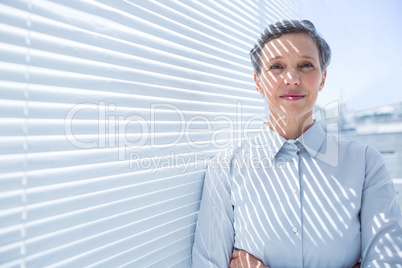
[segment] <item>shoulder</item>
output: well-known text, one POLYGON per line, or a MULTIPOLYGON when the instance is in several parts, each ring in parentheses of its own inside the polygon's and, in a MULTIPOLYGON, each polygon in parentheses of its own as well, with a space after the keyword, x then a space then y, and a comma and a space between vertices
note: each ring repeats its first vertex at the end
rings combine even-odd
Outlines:
POLYGON ((342 138, 338 139, 332 136, 329 136, 329 139, 331 139, 333 143, 338 143, 339 149, 343 152, 350 156, 358 156, 364 158, 365 162, 369 161, 369 162, 374 160, 376 161, 380 160, 383 161, 382 155, 381 154, 377 148, 372 145, 367 144, 357 140, 342 140, 342 138))
POLYGON ((213 168, 230 169, 234 162, 238 160, 240 156, 244 157, 244 156, 248 155, 251 149, 255 144, 255 137, 251 138, 244 139, 239 141, 233 145, 219 152, 212 157, 209 162, 209 167, 213 168))
POLYGON ((345 161, 349 161, 351 166, 358 166, 362 165, 362 172, 364 172, 365 180, 365 187, 369 186, 380 181, 389 182, 391 179, 383 157, 379 150, 375 146, 371 145, 358 141, 347 141, 339 140, 340 155, 340 159, 342 159, 342 155, 345 161))
POLYGON ((214 184, 225 185, 226 189, 230 190, 232 185, 233 177, 236 172, 237 168, 245 166, 241 163, 246 162, 250 154, 250 139, 246 139, 239 141, 233 146, 227 148, 219 152, 209 161, 208 166, 206 172, 206 183, 210 184, 214 184))
POLYGON ((372 159, 382 159, 381 153, 372 145, 367 144, 362 142, 358 140, 346 140, 332 136, 327 136, 327 143, 337 147, 340 153, 340 157, 344 159, 357 158, 365 160, 372 159))
POLYGON ((332 136, 328 136, 328 139, 330 139, 334 142, 336 142, 338 143, 340 148, 344 150, 353 151, 365 152, 366 149, 368 145, 360 141, 356 140, 345 140, 341 137, 339 138, 332 136))
POLYGON ((341 137, 339 138, 328 134, 320 151, 324 154, 319 156, 322 158, 327 155, 327 158, 331 158, 336 165, 332 166, 337 166, 350 172, 353 170, 365 173, 372 168, 377 168, 381 165, 384 165, 384 161, 381 154, 373 145, 369 145, 362 142, 358 140, 346 140, 341 137))

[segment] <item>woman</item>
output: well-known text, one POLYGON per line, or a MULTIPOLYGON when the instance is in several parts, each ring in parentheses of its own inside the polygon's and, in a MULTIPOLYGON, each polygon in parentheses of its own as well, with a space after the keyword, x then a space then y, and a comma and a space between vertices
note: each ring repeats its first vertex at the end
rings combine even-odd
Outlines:
POLYGON ((402 242, 401 213, 397 202, 393 184, 380 153, 372 147, 356 142, 342 142, 331 136, 327 136, 322 128, 313 118, 313 108, 318 94, 324 86, 331 54, 329 46, 316 31, 314 25, 308 21, 285 20, 269 25, 251 52, 251 56, 255 71, 255 81, 258 92, 265 96, 269 104, 269 120, 255 137, 213 158, 207 170, 193 248, 193 267, 352 267, 361 260, 362 267, 402 267, 402 242))

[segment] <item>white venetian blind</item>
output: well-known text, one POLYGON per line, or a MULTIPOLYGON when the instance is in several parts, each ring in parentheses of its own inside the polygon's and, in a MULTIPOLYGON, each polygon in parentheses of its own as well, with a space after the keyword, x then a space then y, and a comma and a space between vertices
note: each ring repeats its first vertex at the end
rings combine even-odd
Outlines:
POLYGON ((219 151, 242 138, 241 131, 245 125, 259 125, 252 117, 263 113, 263 103, 254 88, 248 53, 265 24, 281 18, 295 18, 296 0, 280 1, 238 1, 50 0, 0 0, 0 267, 80 267, 89 266, 112 267, 120 266, 139 267, 190 267, 192 241, 207 160, 219 151))

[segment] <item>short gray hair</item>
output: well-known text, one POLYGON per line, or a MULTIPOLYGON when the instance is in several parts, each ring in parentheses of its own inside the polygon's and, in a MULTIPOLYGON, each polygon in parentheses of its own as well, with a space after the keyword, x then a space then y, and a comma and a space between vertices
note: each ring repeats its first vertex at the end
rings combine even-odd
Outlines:
POLYGON ((322 36, 317 32, 313 23, 307 20, 282 20, 268 25, 261 35, 254 47, 250 52, 251 61, 253 65, 255 73, 260 74, 261 72, 261 58, 262 50, 266 43, 281 36, 285 34, 292 33, 304 33, 311 37, 314 41, 318 49, 320 59, 320 63, 321 69, 324 73, 330 62, 331 56, 331 50, 329 46, 322 36))

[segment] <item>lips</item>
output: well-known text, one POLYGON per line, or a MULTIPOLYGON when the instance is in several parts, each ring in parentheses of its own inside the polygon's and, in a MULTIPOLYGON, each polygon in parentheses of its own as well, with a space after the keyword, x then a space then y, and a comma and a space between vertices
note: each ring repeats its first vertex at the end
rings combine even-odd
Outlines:
POLYGON ((299 100, 305 97, 305 94, 300 93, 296 92, 287 92, 283 94, 279 97, 285 100, 294 101, 299 100))

